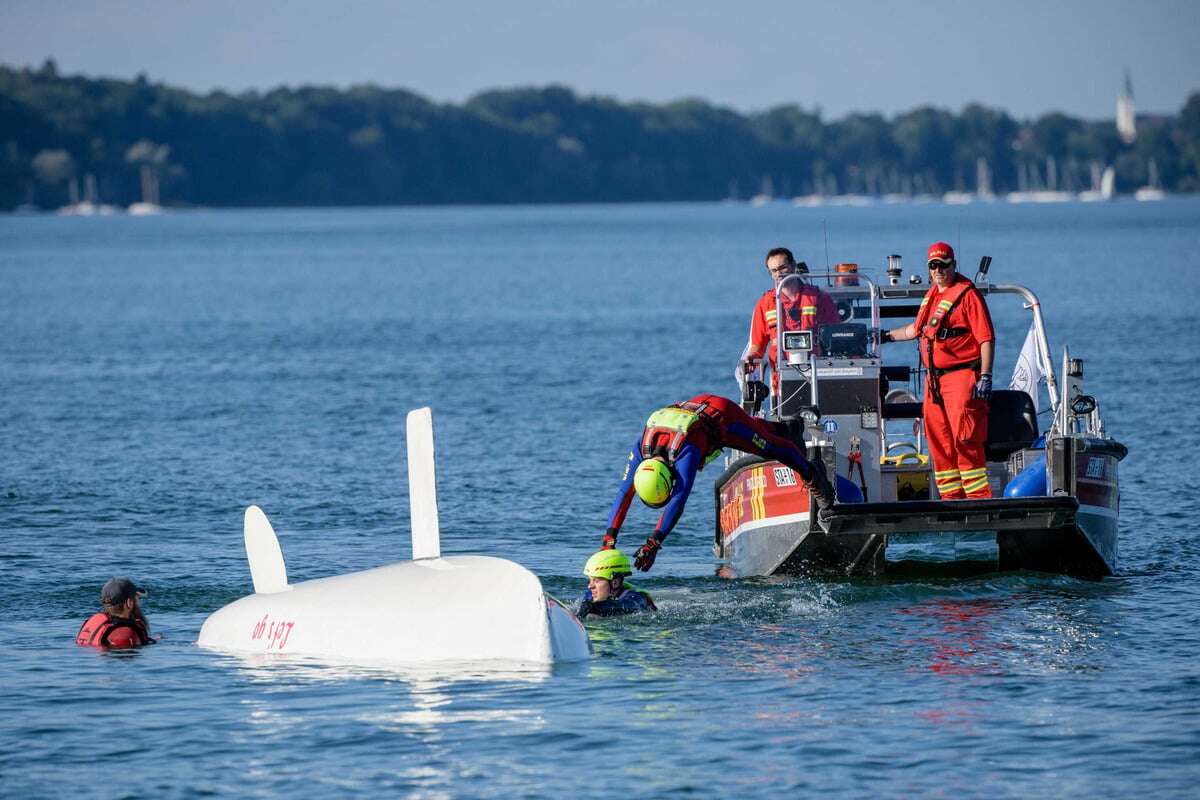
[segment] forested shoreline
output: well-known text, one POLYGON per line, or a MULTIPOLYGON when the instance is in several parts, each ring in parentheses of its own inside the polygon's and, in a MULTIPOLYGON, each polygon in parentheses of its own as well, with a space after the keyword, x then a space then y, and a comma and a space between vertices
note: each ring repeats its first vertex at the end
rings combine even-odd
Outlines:
POLYGON ((877 114, 853 114, 828 122, 816 111, 789 104, 748 115, 693 99, 654 105, 577 94, 563 87, 485 90, 460 105, 437 103, 410 91, 372 86, 279 88, 263 92, 200 94, 139 78, 132 80, 63 76, 50 60, 37 69, 0 66, 0 209, 61 207, 90 184, 101 201, 127 206, 154 188, 164 205, 221 207, 717 200, 759 194, 935 194, 951 191, 1090 190, 1100 169, 1113 166, 1117 192, 1128 192, 1156 180, 1169 192, 1200 192, 1200 91, 1192 94, 1177 115, 1139 115, 1136 140, 1124 144, 1111 121, 1087 121, 1055 113, 1021 121, 998 109, 969 104, 958 112, 924 106, 890 118, 877 114))

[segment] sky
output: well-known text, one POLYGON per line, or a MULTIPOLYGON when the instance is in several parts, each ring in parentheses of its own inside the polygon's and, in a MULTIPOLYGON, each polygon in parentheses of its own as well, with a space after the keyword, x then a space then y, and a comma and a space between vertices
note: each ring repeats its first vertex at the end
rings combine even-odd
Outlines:
POLYGON ((52 57, 62 73, 131 78, 143 72, 152 80, 201 91, 261 89, 308 84, 344 86, 365 83, 409 89, 437 101, 459 102, 484 89, 565 84, 581 94, 660 102, 693 96, 746 113, 792 102, 834 119, 851 112, 879 112, 889 116, 926 104, 958 111, 970 101, 1001 108, 1023 119, 1055 110, 1090 119, 1112 119, 1125 68, 1131 70, 1138 112, 1175 113, 1200 85, 1200 0, 988 0, 843 0, 637 1, 462 0, 286 0, 89 0, 0 0, 0 64, 35 66, 52 57))

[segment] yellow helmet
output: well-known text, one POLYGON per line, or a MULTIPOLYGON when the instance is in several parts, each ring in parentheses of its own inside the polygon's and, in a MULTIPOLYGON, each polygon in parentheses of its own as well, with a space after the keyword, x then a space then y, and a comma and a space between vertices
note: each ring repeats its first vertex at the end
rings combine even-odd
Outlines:
POLYGON ((598 551, 589 558, 584 567, 583 574, 590 578, 598 578, 609 580, 616 576, 623 576, 632 575, 632 567, 629 557, 621 551, 616 548, 598 551))
POLYGON ((634 477, 634 487, 640 499, 647 505, 653 508, 664 506, 671 496, 673 485, 673 477, 670 469, 660 456, 641 461, 637 468, 634 477))

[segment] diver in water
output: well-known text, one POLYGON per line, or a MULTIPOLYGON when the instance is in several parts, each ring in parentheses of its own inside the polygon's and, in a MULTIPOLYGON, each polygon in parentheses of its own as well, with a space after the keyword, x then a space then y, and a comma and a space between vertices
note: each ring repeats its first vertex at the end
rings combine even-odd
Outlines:
POLYGON ((797 473, 807 486, 820 510, 828 509, 834 501, 835 494, 819 462, 809 462, 800 448, 787 438, 787 425, 748 416, 733 400, 705 393, 687 401, 656 410, 650 415, 640 439, 629 452, 621 487, 610 512, 608 527, 602 541, 603 549, 615 547, 617 537, 635 492, 644 503, 653 508, 665 507, 653 533, 634 554, 634 566, 643 572, 650 569, 664 540, 679 520, 699 469, 718 456, 723 446, 779 461, 797 473))
POLYGON ((581 620, 590 614, 601 617, 617 616, 657 609, 650 595, 624 583, 625 577, 633 574, 629 557, 620 550, 613 548, 594 553, 586 563, 582 574, 589 578, 588 588, 574 610, 581 620))
POLYGON ((114 577, 105 583, 101 591, 101 603, 103 610, 94 614, 84 622, 76 637, 76 645, 84 647, 98 647, 108 649, 128 649, 156 643, 150 636, 148 623, 140 607, 140 598, 146 594, 127 577, 114 577))

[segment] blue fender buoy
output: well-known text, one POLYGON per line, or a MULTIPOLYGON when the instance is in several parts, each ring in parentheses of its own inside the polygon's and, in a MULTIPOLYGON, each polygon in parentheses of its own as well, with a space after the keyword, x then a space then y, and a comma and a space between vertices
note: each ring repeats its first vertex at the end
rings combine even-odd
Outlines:
POLYGON ((1044 452, 1040 457, 1029 464, 1006 486, 1004 493, 1004 497, 1030 497, 1045 496, 1047 491, 1046 458, 1044 452))
POLYGON ((836 478, 836 492, 838 501, 842 503, 861 503, 865 501, 860 487, 851 480, 839 474, 836 478))

